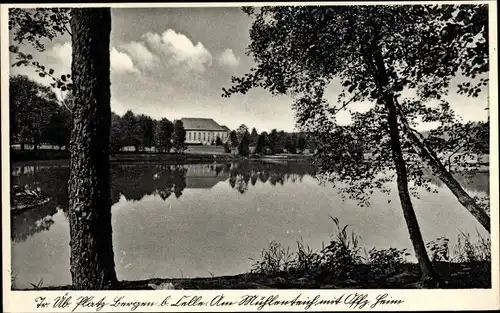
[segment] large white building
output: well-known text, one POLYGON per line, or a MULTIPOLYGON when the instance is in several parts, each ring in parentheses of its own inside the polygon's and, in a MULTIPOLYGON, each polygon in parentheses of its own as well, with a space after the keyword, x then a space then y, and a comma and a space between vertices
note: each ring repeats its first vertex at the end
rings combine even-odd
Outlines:
POLYGON ((220 125, 212 119, 208 118, 180 118, 186 131, 186 144, 193 144, 214 145, 218 136, 224 144, 229 138, 230 129, 223 125, 220 125))

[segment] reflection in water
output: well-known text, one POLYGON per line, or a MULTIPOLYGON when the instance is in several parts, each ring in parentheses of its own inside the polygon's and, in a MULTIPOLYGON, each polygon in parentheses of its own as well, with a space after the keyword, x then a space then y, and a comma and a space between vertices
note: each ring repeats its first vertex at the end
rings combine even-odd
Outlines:
MULTIPOLYGON (((113 164, 111 169, 112 189, 113 243, 118 276, 124 279, 176 276, 181 268, 186 276, 207 275, 206 268, 218 275, 236 274, 249 269, 248 258, 255 257, 272 239, 289 245, 302 236, 307 243, 314 244, 328 239, 331 230, 328 215, 338 216, 343 223, 351 225, 362 237, 365 244, 381 247, 385 245, 407 248, 410 244, 395 192, 389 205, 385 195, 374 201, 373 209, 360 208, 354 203, 343 203, 333 188, 320 186, 313 177, 317 170, 309 164, 289 163, 268 163, 244 161, 219 164, 174 165, 154 164, 113 164)), ((42 275, 46 284, 66 284, 70 282, 69 270, 60 270, 60 265, 69 266, 69 228, 67 218, 68 203, 67 180, 70 172, 68 166, 20 166, 12 168, 12 180, 14 184, 37 190, 52 200, 38 208, 13 215, 11 219, 12 259, 13 270, 21 281, 38 281, 42 275)), ((438 195, 429 193, 415 202, 417 213, 422 220, 422 230, 428 241, 444 235, 455 236, 458 229, 475 232, 476 223, 466 210, 457 210, 456 198, 443 187, 438 195)), ((457 176, 467 189, 488 194, 489 186, 488 173, 478 173, 469 181, 457 176)))
MULTIPOLYGON (((128 201, 139 201, 149 195, 159 196, 165 202, 172 194, 177 198, 181 197, 185 188, 192 189, 210 189, 218 183, 228 180, 230 186, 242 194, 248 190, 249 185, 254 186, 259 182, 264 184, 269 182, 272 186, 283 185, 287 182, 291 183, 302 182, 304 175, 315 176, 316 168, 309 164, 295 163, 274 163, 254 162, 246 161, 217 164, 170 165, 158 164, 112 164, 111 172, 112 178, 112 185, 111 192, 112 204, 118 203, 121 195, 128 201)), ((61 208, 67 217, 68 200, 67 180, 69 176, 69 168, 65 166, 21 166, 13 168, 12 175, 12 181, 16 184, 32 189, 40 188, 42 194, 50 198, 49 202, 36 209, 28 210, 13 216, 11 231, 13 241, 23 241, 34 234, 49 229, 53 222, 50 217, 54 215, 61 208)), ((489 193, 489 173, 478 173, 472 176, 459 174, 455 175, 458 181, 470 190, 489 193)), ((442 182, 433 176, 432 183, 439 187, 443 186, 442 182)))
POLYGON ((57 212, 57 208, 53 201, 49 201, 36 209, 22 211, 22 212, 11 217, 11 238, 16 242, 24 241, 35 234, 45 230, 48 230, 54 222, 52 216, 57 212))
POLYGON ((254 187, 259 179, 261 183, 265 183, 269 181, 272 186, 282 185, 286 182, 290 182, 294 183, 298 181, 302 182, 304 175, 314 176, 316 173, 316 168, 308 164, 296 163, 271 163, 251 162, 247 160, 236 162, 229 164, 224 168, 224 171, 229 173, 229 182, 232 188, 236 189, 242 194, 248 190, 249 183, 254 187))

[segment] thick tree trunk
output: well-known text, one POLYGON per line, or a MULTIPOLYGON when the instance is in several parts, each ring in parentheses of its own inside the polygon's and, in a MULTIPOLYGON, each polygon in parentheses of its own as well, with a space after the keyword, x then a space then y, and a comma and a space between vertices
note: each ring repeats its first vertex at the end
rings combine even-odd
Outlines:
MULTIPOLYGON (((396 107, 392 95, 387 94, 383 98, 388 114, 389 133, 391 140, 391 145, 392 153, 397 175, 397 186, 404 217, 406 222, 410 237, 418 263, 420 268, 423 281, 436 280, 438 277, 428 256, 415 212, 413 207, 408 189, 408 185, 406 165, 401 147, 399 131, 398 118, 396 107)), ((378 74, 378 82, 380 90, 386 87, 388 83, 386 68, 379 50, 374 51, 375 60, 375 64, 378 74)))
POLYGON ((71 136, 70 153, 69 201, 70 239, 71 256, 70 261, 73 287, 78 290, 87 289, 95 290, 109 288, 117 282, 112 244, 109 156, 109 143, 111 119, 110 98, 110 54, 109 50, 111 22, 110 8, 93 8, 72 10, 71 24, 73 55, 72 63, 73 93, 75 97, 74 118, 71 136))
POLYGON ((427 146, 422 135, 418 132, 411 128, 406 118, 401 111, 398 103, 394 102, 395 107, 402 123, 403 129, 408 135, 415 150, 420 156, 440 179, 452 192, 456 196, 458 200, 480 223, 489 233, 490 231, 490 218, 484 209, 480 207, 472 197, 464 190, 460 184, 446 168, 439 159, 435 152, 427 146))

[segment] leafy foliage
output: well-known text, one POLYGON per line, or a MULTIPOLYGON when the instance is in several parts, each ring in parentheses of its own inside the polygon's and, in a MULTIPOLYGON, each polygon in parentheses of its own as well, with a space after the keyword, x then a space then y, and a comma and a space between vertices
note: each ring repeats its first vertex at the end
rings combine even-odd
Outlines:
MULTIPOLYGON (((228 97, 234 93, 246 93, 253 87, 265 88, 273 94, 288 94, 293 96, 298 128, 314 135, 317 142, 316 161, 320 169, 319 178, 344 186, 340 190, 345 197, 358 200, 361 205, 369 205, 369 195, 376 191, 389 192, 388 183, 393 180, 393 165, 388 132, 387 113, 381 97, 388 91, 393 94, 411 125, 416 125, 417 121, 436 122, 445 127, 458 123, 450 104, 442 98, 450 91, 452 79, 458 74, 463 74, 465 81, 456 87, 474 97, 488 81, 484 76, 488 69, 488 7, 484 5, 396 5, 392 6, 272 6, 243 10, 253 18, 248 53, 258 65, 243 77, 232 77, 233 87, 223 90, 223 96, 228 97), (351 112, 352 123, 348 126, 338 125, 336 116, 352 102, 367 102, 364 112, 351 112), (374 51, 381 51, 389 80, 387 86, 381 87, 376 67, 371 56, 374 51), (339 105, 332 105, 325 96, 325 90, 332 82, 339 82, 342 88, 337 100, 339 105), (414 93, 414 97, 403 96, 414 93)), ((428 178, 423 175, 424 167, 405 133, 401 131, 400 136, 403 140, 404 155, 408 168, 408 179, 413 182, 411 193, 416 196, 418 189, 432 190, 428 178)), ((282 147, 279 135, 273 130, 268 137, 271 150, 279 151, 282 147)), ((434 147, 438 155, 443 147, 434 147)))
POLYGON ((224 152, 227 153, 231 153, 231 147, 229 143, 230 142, 225 142, 224 145, 224 152))
POLYGON ((172 146, 172 137, 174 130, 174 124, 166 118, 162 118, 157 124, 156 133, 156 146, 159 152, 160 151, 165 152, 169 152, 172 146))
POLYGON ((215 142, 216 145, 219 146, 223 145, 222 138, 221 140, 220 136, 217 136, 215 142))
POLYGON ((250 134, 247 130, 242 136, 241 140, 238 146, 238 153, 242 156, 248 156, 250 153, 249 147, 251 135, 250 134))
POLYGON ((174 125, 174 130, 172 140, 173 148, 174 148, 176 152, 183 152, 185 148, 186 132, 184 128, 183 123, 181 120, 177 120, 174 125))
POLYGON ((233 131, 230 132, 229 137, 230 143, 232 147, 237 147, 239 143, 238 136, 237 137, 237 132, 233 130, 233 131))
POLYGON ((35 149, 42 143, 48 143, 60 146, 67 146, 69 143, 69 137, 71 125, 71 117, 58 103, 57 98, 53 92, 49 88, 31 80, 27 76, 21 75, 11 76, 9 81, 10 127, 11 144, 20 143, 22 148, 27 143, 35 145, 35 149))
POLYGON ((393 248, 383 249, 371 248, 368 253, 368 258, 367 262, 373 266, 372 269, 374 276, 386 276, 387 274, 392 275, 396 273, 398 269, 398 265, 406 263, 405 257, 411 254, 404 249, 399 249, 393 248))
MULTIPOLYGON (((377 280, 390 278, 396 281, 400 280, 399 275, 404 273, 408 267, 407 257, 411 255, 406 249, 390 248, 385 249, 371 248, 368 252, 360 247, 359 237, 352 232, 347 232, 348 226, 341 226, 338 219, 331 217, 335 225, 335 230, 329 244, 318 251, 312 249, 304 243, 302 239, 297 241, 297 251, 291 251, 290 247, 284 246, 278 242, 272 241, 267 249, 262 251, 260 260, 254 262, 251 272, 264 274, 271 276, 279 274, 286 274, 290 277, 308 277, 312 279, 322 280, 326 278, 331 279, 372 279, 377 280)), ((478 235, 478 242, 472 242, 470 235, 460 232, 457 238, 458 240, 452 250, 449 246, 449 239, 441 237, 429 242, 426 247, 430 250, 434 262, 471 264, 469 263, 487 262, 491 261, 491 252, 490 241, 478 235)), ((451 276, 459 274, 455 273, 451 276)))
POLYGON ((250 144, 255 146, 258 140, 259 135, 256 129, 254 128, 253 127, 250 135, 251 141, 250 139, 250 144))
POLYGON ((125 127, 124 122, 118 114, 112 113, 111 118, 110 142, 110 146, 112 153, 116 153, 126 146, 128 141, 126 137, 125 127))
POLYGON ((45 40, 52 40, 65 34, 71 36, 69 24, 71 16, 71 9, 67 8, 11 8, 9 11, 9 19, 8 24, 13 40, 17 45, 11 45, 8 50, 16 56, 16 62, 11 66, 33 66, 40 77, 48 77, 52 80, 51 87, 59 89, 62 91, 70 91, 73 87, 70 74, 57 75, 54 70, 47 68, 34 59, 32 55, 24 53, 20 50, 18 45, 28 43, 32 45, 37 51, 41 52, 45 51, 45 40))
POLYGON ((269 140, 267 132, 262 132, 258 137, 257 144, 256 142, 256 147, 254 152, 257 154, 265 153, 266 152, 266 148, 269 147, 269 140))
POLYGON ((150 117, 143 114, 139 115, 137 118, 140 130, 141 140, 140 139, 142 147, 151 147, 155 145, 155 135, 156 125, 155 120, 154 120, 150 117))
POLYGON ((139 146, 141 145, 142 139, 142 132, 141 126, 137 118, 132 111, 128 110, 122 117, 126 141, 126 146, 134 146, 137 152, 139 146))

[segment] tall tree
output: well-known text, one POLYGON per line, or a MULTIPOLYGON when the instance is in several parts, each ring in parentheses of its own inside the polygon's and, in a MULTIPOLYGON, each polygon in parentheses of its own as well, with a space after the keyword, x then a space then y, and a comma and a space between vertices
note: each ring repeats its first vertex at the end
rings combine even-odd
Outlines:
POLYGON ((293 134, 287 134, 286 138, 285 149, 286 149, 288 153, 296 154, 297 152, 297 138, 296 134, 292 133, 293 134))
MULTIPOLYGON (((442 100, 449 90, 453 78, 462 73, 465 81, 458 85, 458 92, 470 96, 477 96, 489 79, 478 77, 488 72, 488 5, 447 5, 443 6, 427 5, 406 6, 299 7, 265 7, 256 12, 254 8, 245 8, 246 12, 256 18, 251 31, 252 42, 249 50, 259 61, 259 66, 243 78, 232 78, 237 87, 223 92, 226 96, 239 89, 245 91, 259 84, 277 94, 289 92, 296 95, 294 106, 298 115, 298 123, 304 127, 311 120, 321 121, 327 129, 332 127, 330 118, 353 102, 367 100, 378 101, 377 105, 383 105, 386 94, 390 93, 394 98, 391 104, 395 106, 402 131, 410 144, 415 156, 425 163, 450 189, 464 207, 489 231, 489 216, 460 185, 446 169, 436 153, 426 144, 424 139, 413 127, 418 119, 430 122, 438 122, 450 118, 446 101, 442 100), (324 89, 335 77, 344 88, 339 97, 340 106, 332 107, 323 100, 324 89), (382 91, 374 78, 379 74, 373 71, 375 62, 374 53, 380 52, 388 73, 389 84, 382 91), (403 98, 403 90, 414 92, 417 96, 403 98), (295 23, 298 19, 304 23, 295 23)), ((421 170, 416 168, 410 175, 416 175, 421 170)))
POLYGON ((184 128, 183 123, 181 120, 177 120, 174 125, 174 130, 172 140, 173 148, 174 148, 176 152, 183 152, 185 149, 186 132, 184 128))
POLYGON ((70 240, 71 253, 70 258, 73 287, 78 290, 103 289, 113 286, 117 281, 112 243, 109 155, 109 145, 111 116, 110 101, 110 49, 111 14, 109 8, 72 9, 71 15, 72 49, 72 68, 74 87, 73 93, 75 98, 71 138, 70 159, 69 198, 70 240))
MULTIPOLYGON (((407 176, 416 179, 417 185, 423 184, 421 166, 407 163, 401 147, 408 141, 421 158, 425 159, 476 218, 489 230, 489 218, 468 200, 473 201, 440 163, 434 152, 427 147, 419 135, 410 125, 423 116, 424 121, 438 121, 451 117, 442 100, 441 107, 433 110, 426 106, 426 101, 440 99, 446 92, 451 79, 463 64, 467 73, 484 71, 484 62, 478 67, 468 65, 465 54, 477 60, 471 52, 463 53, 460 49, 464 42, 474 43, 474 36, 483 30, 484 10, 465 7, 461 10, 453 6, 341 6, 335 7, 281 7, 245 8, 245 12, 255 18, 250 33, 251 42, 248 50, 257 63, 257 67, 242 78, 233 78, 234 86, 222 95, 227 96, 234 92, 246 92, 254 86, 261 86, 276 94, 294 94, 296 99, 294 106, 297 112, 298 124, 306 130, 313 130, 322 142, 318 155, 325 175, 340 170, 337 176, 357 185, 348 192, 359 198, 366 198, 366 190, 384 183, 374 175, 386 169, 390 158, 397 177, 398 191, 411 240, 424 278, 433 278, 435 273, 429 261, 411 202, 407 176), (354 120, 370 121, 362 127, 338 127, 334 116, 352 101, 376 101, 374 107, 365 114, 355 113, 354 120), (340 107, 331 107, 324 97, 324 90, 334 78, 338 79, 344 88, 339 97, 340 107), (377 145, 372 144, 374 161, 366 162, 361 153, 352 154, 346 147, 355 148, 353 142, 369 147, 367 139, 379 139, 377 145), (418 99, 401 99, 404 88, 416 90, 418 99), (354 165, 345 164, 342 170, 332 160, 333 155, 354 165), (343 149, 332 148, 332 142, 345 142, 343 149), (464 23, 469 33, 457 29, 464 23), (474 17, 481 19, 474 28, 474 17), (442 22, 453 20, 450 26, 442 22), (453 14, 458 11, 456 21, 453 14)), ((484 52, 484 39, 475 41, 480 53, 484 52)), ((475 88, 470 94, 478 93, 475 88)))
POLYGON ((51 118, 56 113, 57 107, 56 96, 49 88, 30 79, 24 75, 10 76, 9 85, 10 120, 11 130, 11 142, 20 143, 23 151, 25 142, 33 145, 35 152, 42 140, 48 140, 47 135, 51 118))
POLYGON ((124 124, 125 136, 127 140, 127 145, 135 147, 135 151, 138 151, 142 141, 143 135, 142 130, 137 117, 132 111, 129 110, 123 115, 122 120, 124 124))
POLYGON ((270 150, 270 152, 274 154, 275 153, 279 150, 279 137, 278 133, 276 129, 272 129, 270 133, 268 138, 268 142, 270 150))
POLYGON ((70 175, 68 185, 70 233, 70 266, 73 288, 81 290, 102 289, 112 286, 117 282, 112 244, 111 210, 109 164, 109 147, 111 119, 110 100, 110 53, 109 49, 111 22, 110 8, 74 9, 55 8, 19 9, 9 9, 9 28, 12 32, 13 41, 19 44, 28 42, 39 52, 46 50, 41 39, 52 39, 63 34, 70 34, 72 41, 72 75, 56 75, 54 69, 49 69, 33 59, 32 55, 23 53, 15 44, 9 47, 10 52, 16 54, 17 60, 12 66, 34 66, 39 76, 52 78, 51 87, 66 92, 71 91, 72 102, 61 101, 63 105, 72 113, 73 119, 70 144, 70 175))
POLYGON ((238 142, 241 142, 242 139, 244 134, 247 132, 248 132, 248 128, 245 124, 241 124, 236 131, 237 136, 238 140, 238 142))
POLYGON ((58 105, 55 109, 54 113, 51 115, 47 129, 46 137, 48 142, 57 146, 60 148, 64 146, 68 147, 70 140, 70 136, 72 125, 72 117, 70 112, 66 109, 58 105))
POLYGON ((300 154, 301 153, 306 149, 308 143, 305 134, 301 132, 298 136, 297 141, 297 148, 300 154))
POLYGON ((137 115, 138 124, 140 129, 141 139, 141 143, 142 147, 149 147, 147 148, 154 146, 155 140, 154 136, 155 134, 155 125, 154 120, 150 117, 143 114, 142 114, 138 116, 137 115))
POLYGON ((112 113, 111 120, 110 143, 111 153, 115 153, 119 151, 127 145, 126 131, 125 128, 124 123, 122 119, 118 114, 112 113))
POLYGON ((163 118, 157 123, 155 139, 156 137, 156 146, 159 151, 169 153, 172 146, 172 135, 174 131, 174 124, 166 118, 163 118))
POLYGON ((265 153, 267 148, 269 147, 269 141, 267 132, 262 132, 259 136, 256 145, 256 149, 255 147, 254 153, 261 154, 261 153, 265 153))
POLYGON ((259 137, 259 135, 255 127, 253 127, 250 136, 250 144, 252 145, 256 145, 259 137))
POLYGON ((276 148, 278 153, 282 153, 285 148, 287 140, 287 134, 282 130, 278 132, 277 137, 277 144, 276 148))
POLYGON ((249 147, 251 136, 249 132, 247 130, 243 135, 238 147, 238 153, 242 156, 248 156, 250 153, 249 147))
POLYGON ((239 142, 238 136, 236 130, 235 132, 234 130, 230 132, 229 137, 230 142, 232 147, 234 148, 238 146, 239 142))

